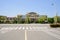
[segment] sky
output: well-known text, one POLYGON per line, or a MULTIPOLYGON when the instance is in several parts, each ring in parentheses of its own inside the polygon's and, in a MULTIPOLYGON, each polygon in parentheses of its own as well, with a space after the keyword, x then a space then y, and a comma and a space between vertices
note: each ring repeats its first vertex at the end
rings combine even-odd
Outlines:
POLYGON ((19 14, 22 15, 24 15, 30 12, 35 12, 40 15, 49 15, 47 16, 52 17, 56 15, 57 12, 58 16, 60 16, 60 0, 0 0, 0 15, 9 16, 9 17, 13 17, 19 14))

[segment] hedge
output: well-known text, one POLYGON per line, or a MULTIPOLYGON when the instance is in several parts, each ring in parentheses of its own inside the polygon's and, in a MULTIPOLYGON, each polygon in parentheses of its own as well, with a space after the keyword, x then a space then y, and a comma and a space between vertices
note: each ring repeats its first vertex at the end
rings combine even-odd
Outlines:
POLYGON ((60 27, 60 24, 50 24, 50 28, 51 27, 55 28, 60 27))

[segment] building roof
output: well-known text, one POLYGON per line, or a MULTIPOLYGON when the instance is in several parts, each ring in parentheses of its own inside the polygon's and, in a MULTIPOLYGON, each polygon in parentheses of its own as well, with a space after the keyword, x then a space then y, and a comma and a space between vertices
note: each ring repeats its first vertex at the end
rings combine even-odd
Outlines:
POLYGON ((38 13, 32 12, 28 13, 31 14, 36 14, 38 13))

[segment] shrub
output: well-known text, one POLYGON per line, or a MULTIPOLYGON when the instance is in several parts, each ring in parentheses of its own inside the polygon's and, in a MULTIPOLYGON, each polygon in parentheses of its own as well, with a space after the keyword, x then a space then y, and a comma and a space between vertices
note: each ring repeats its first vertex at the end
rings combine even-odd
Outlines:
POLYGON ((51 27, 55 28, 60 27, 60 24, 50 24, 50 28, 51 27))

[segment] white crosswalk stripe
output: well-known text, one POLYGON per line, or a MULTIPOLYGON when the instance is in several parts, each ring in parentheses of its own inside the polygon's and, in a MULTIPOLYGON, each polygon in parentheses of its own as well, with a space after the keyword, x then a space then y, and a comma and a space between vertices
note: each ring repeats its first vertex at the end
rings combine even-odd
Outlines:
POLYGON ((8 32, 14 30, 41 30, 46 28, 44 27, 3 27, 0 29, 1 33, 3 30, 3 32, 7 31, 8 32))

